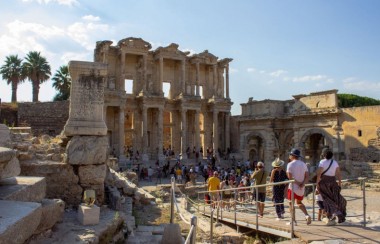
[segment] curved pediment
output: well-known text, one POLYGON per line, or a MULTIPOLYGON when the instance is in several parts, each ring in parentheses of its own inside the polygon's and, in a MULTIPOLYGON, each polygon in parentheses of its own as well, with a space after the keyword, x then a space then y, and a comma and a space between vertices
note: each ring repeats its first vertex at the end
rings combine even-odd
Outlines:
POLYGON ((178 49, 179 45, 175 43, 172 43, 166 47, 158 47, 155 51, 156 57, 157 55, 160 56, 169 57, 173 58, 182 59, 188 55, 190 53, 188 52, 184 52, 178 49))
POLYGON ((208 50, 206 50, 201 53, 192 55, 192 59, 195 61, 196 60, 202 63, 209 64, 216 64, 218 59, 218 57, 208 52, 208 50))
POLYGON ((145 41, 141 38, 128 37, 128 38, 123 39, 118 42, 118 46, 122 47, 126 47, 132 49, 138 49, 142 50, 149 51, 152 47, 150 43, 145 41))

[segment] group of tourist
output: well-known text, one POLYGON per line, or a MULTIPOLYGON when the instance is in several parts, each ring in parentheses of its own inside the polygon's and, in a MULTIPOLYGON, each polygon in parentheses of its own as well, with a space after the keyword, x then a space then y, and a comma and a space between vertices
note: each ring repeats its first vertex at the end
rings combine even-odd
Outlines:
MULTIPOLYGON (((242 187, 265 185, 269 176, 269 181, 275 183, 290 180, 294 181, 289 184, 277 184, 273 186, 272 191, 273 195, 272 199, 277 215, 276 221, 285 218, 284 201, 286 197, 289 201, 290 206, 289 208, 293 221, 294 225, 297 225, 295 214, 295 207, 292 203, 292 199, 303 213, 308 226, 311 222, 311 218, 303 202, 305 191, 305 186, 309 181, 309 172, 307 166, 302 160, 301 152, 297 149, 292 149, 289 153, 289 161, 285 170, 284 168, 285 162, 277 158, 272 164, 273 169, 269 172, 266 171, 263 162, 258 162, 254 164, 255 169, 252 173, 250 166, 246 165, 239 166, 235 169, 219 169, 208 166, 203 173, 207 182, 207 188, 210 193, 206 200, 210 200, 213 209, 218 206, 229 210, 234 204, 248 202, 252 200, 257 202, 258 210, 258 216, 263 219, 266 195, 266 186, 258 187, 252 192, 242 187), (238 195, 234 197, 232 188, 236 189, 238 195)), ((325 148, 322 152, 320 162, 317 171, 317 195, 318 205, 320 209, 318 220, 322 220, 328 225, 334 225, 345 221, 346 213, 346 201, 340 193, 341 189, 341 176, 338 163, 332 159, 333 155, 331 149, 325 148)))

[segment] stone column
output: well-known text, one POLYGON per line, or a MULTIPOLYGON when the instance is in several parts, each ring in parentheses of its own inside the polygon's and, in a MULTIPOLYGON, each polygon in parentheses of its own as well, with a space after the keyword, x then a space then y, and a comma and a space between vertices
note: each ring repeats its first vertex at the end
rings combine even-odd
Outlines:
POLYGON ((214 89, 213 93, 216 97, 218 93, 217 94, 218 84, 217 68, 217 64, 214 64, 213 67, 213 89, 214 89))
POLYGON ((125 92, 125 70, 126 60, 125 62, 126 57, 126 53, 122 50, 121 51, 121 69, 120 86, 120 90, 125 92))
POLYGON ((148 143, 147 123, 147 107, 143 105, 142 113, 143 121, 142 127, 143 135, 142 134, 143 140, 142 153, 145 154, 147 153, 148 143))
POLYGON ((157 131, 158 145, 158 156, 157 154, 158 159, 163 160, 163 125, 163 108, 158 108, 158 127, 157 131))
POLYGON ((226 112, 225 115, 225 150, 227 153, 227 149, 230 148, 230 112, 226 112))
POLYGON ((182 94, 186 94, 186 60, 184 60, 186 59, 182 60, 182 89, 181 87, 182 91, 182 94))
POLYGON ((181 114, 181 149, 182 159, 187 159, 186 148, 187 150, 187 123, 186 119, 187 111, 186 109, 182 109, 181 114))
POLYGON ((200 83, 199 79, 200 69, 200 65, 198 61, 196 64, 196 96, 200 96, 200 83))
POLYGON ((195 127, 195 138, 196 150, 199 151, 200 149, 200 135, 199 118, 199 110, 196 110, 195 113, 195 119, 194 123, 195 127))
POLYGON ((215 154, 217 155, 219 145, 218 136, 218 111, 214 109, 213 114, 213 149, 215 154))
POLYGON ((146 94, 147 88, 147 55, 143 55, 143 93, 146 94))
POLYGON ((229 98, 229 63, 227 63, 226 68, 226 85, 225 83, 226 91, 226 98, 229 98))
POLYGON ((163 92, 163 78, 164 80, 163 76, 164 78, 163 71, 164 64, 163 61, 163 57, 160 57, 159 60, 159 70, 160 74, 159 78, 160 76, 159 83, 159 93, 162 94, 163 92))
POLYGON ((124 127, 125 121, 125 108, 121 106, 120 105, 119 112, 119 155, 123 155, 124 154, 125 138, 125 125, 124 127))

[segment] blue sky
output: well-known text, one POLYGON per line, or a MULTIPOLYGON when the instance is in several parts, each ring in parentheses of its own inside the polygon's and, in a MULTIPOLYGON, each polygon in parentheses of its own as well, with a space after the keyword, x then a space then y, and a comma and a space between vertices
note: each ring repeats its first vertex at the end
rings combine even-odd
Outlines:
MULTIPOLYGON (((72 60, 93 60, 93 51, 96 41, 107 40, 117 41, 127 37, 140 37, 152 44, 153 49, 173 43, 179 44, 179 49, 196 53, 206 50, 220 58, 233 58, 230 68, 230 96, 234 104, 231 111, 233 115, 240 114, 240 104, 248 101, 249 97, 259 100, 269 99, 282 100, 292 99, 292 95, 302 94, 338 88, 339 93, 351 93, 380 99, 380 0, 313 0, 234 0, 133 0, 108 1, 104 0, 0 0, 0 65, 4 64, 5 56, 17 53, 21 58, 30 51, 41 51, 51 65, 53 75, 58 67, 72 60)), ((56 92, 49 81, 41 85, 39 97, 41 101, 51 101, 56 92)), ((32 92, 30 82, 26 81, 18 90, 18 101, 32 101, 32 92)), ((0 98, 4 101, 11 101, 11 87, 0 79, 0 98)))

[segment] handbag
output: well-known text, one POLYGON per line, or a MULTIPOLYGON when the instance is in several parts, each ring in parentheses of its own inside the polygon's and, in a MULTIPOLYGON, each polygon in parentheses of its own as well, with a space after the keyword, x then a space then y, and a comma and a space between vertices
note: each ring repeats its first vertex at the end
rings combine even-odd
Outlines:
POLYGON ((205 196, 204 196, 206 204, 210 204, 211 202, 211 198, 209 194, 205 194, 205 196))

